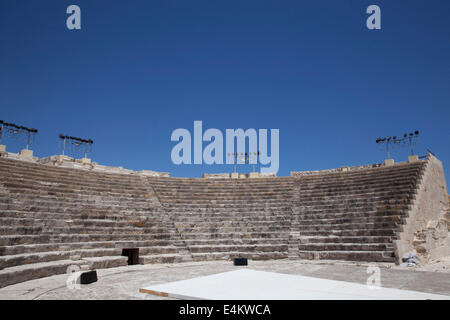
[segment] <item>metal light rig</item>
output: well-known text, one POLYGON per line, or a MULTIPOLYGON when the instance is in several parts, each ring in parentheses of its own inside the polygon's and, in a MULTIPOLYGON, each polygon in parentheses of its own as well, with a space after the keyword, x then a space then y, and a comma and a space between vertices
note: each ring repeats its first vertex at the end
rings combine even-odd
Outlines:
POLYGON ((249 163, 250 159, 254 159, 257 160, 253 164, 253 172, 255 172, 255 167, 259 157, 261 153, 259 150, 258 152, 232 153, 227 153, 228 157, 230 157, 234 158, 234 171, 236 174, 237 170, 236 166, 238 162, 242 164, 246 164, 249 163))
POLYGON ((391 145, 392 147, 400 145, 408 145, 410 149, 411 155, 414 155, 413 146, 414 145, 418 143, 419 133, 418 129, 416 131, 408 133, 404 133, 403 137, 399 138, 397 136, 378 138, 376 139, 376 143, 380 145, 385 145, 385 149, 387 153, 388 159, 390 158, 390 150, 389 146, 391 145))
POLYGON ((62 155, 64 155, 68 143, 70 148, 71 147, 72 151, 78 150, 82 150, 84 153, 84 157, 87 158, 87 155, 92 149, 93 140, 89 139, 84 139, 76 137, 60 134, 59 137, 61 140, 62 146, 62 155))
POLYGON ((39 131, 34 128, 28 128, 24 126, 20 126, 13 123, 7 123, 1 120, 0 121, 0 144, 3 137, 13 138, 19 140, 24 140, 26 143, 26 149, 28 150, 31 144, 34 143, 35 134, 39 131))

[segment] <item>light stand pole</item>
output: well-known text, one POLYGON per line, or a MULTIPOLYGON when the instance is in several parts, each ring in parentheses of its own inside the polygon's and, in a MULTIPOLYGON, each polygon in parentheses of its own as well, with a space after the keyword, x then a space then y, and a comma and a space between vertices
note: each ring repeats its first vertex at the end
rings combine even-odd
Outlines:
MULTIPOLYGON (((20 126, 13 123, 7 123, 1 120, 0 121, 0 142, 5 135, 5 134, 9 134, 11 136, 16 136, 21 140, 25 140, 26 146, 25 150, 24 151, 28 151, 30 147, 30 146, 34 140, 34 136, 38 131, 37 129, 25 127, 26 126, 20 126), (23 136, 25 133, 26 137, 24 139, 23 136)), ((26 155, 30 153, 26 152, 26 155)))
POLYGON ((0 120, 0 145, 1 143, 3 131, 3 122, 4 121, 0 120))
POLYGON ((84 150, 83 151, 84 155, 84 159, 87 159, 87 155, 91 148, 93 143, 93 140, 89 139, 84 139, 76 137, 60 134, 59 137, 62 141, 62 155, 66 154, 65 153, 66 145, 66 141, 72 145, 73 146, 77 147, 84 146, 84 150))
POLYGON ((390 152, 389 145, 409 144, 410 152, 413 157, 414 153, 413 149, 414 139, 418 139, 419 135, 419 131, 417 130, 408 134, 404 132, 403 138, 401 138, 397 139, 397 136, 389 137, 385 137, 376 139, 376 143, 382 145, 380 144, 385 144, 386 148, 385 149, 387 153, 388 159, 390 159, 390 152))

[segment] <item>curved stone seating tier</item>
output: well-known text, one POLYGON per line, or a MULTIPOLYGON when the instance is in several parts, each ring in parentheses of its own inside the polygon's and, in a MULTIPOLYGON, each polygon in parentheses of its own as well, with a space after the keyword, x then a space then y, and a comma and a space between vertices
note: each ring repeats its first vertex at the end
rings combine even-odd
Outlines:
POLYGON ((127 265, 127 257, 122 256, 122 248, 140 248, 140 263, 170 263, 188 261, 200 261, 244 257, 257 260, 292 258, 395 262, 394 242, 405 224, 423 174, 426 161, 342 172, 322 172, 278 178, 216 179, 156 177, 133 174, 121 174, 60 167, 8 159, 0 158, 0 287, 27 280, 65 272, 69 266, 77 265, 83 268, 101 268, 127 265))
POLYGON ((142 182, 141 177, 132 175, 103 173, 57 167, 0 158, 0 250, 0 287, 18 282, 58 273, 65 273, 69 265, 81 265, 89 268, 112 267, 126 265, 128 258, 122 256, 122 248, 139 247, 141 257, 152 256, 152 262, 165 262, 191 260, 175 227, 155 197, 142 182))
POLYGON ((288 240, 288 234, 292 211, 293 184, 291 178, 263 178, 242 180, 220 179, 192 179, 159 177, 157 178, 148 178, 148 183, 152 185, 160 201, 171 217, 195 261, 223 259, 231 259, 237 257, 245 257, 256 260, 261 260, 287 258, 288 240))
POLYGON ((290 256, 309 259, 327 259, 395 262, 396 258, 393 242, 405 221, 412 202, 416 196, 417 186, 423 173, 424 161, 414 163, 345 172, 338 172, 298 176, 294 177, 294 184, 293 217, 291 225, 290 256))

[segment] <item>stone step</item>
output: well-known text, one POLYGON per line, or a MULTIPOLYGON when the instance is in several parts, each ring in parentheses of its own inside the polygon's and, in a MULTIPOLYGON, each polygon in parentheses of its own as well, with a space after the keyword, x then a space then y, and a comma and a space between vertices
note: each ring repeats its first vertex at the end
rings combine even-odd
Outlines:
POLYGON ((317 260, 332 260, 353 261, 376 262, 395 262, 395 256, 393 251, 309 251, 298 251, 298 257, 302 259, 317 260))
POLYGON ((181 223, 185 225, 195 225, 199 223, 205 223, 205 219, 207 219, 213 223, 223 222, 226 223, 246 223, 250 222, 270 224, 274 223, 287 224, 291 223, 291 217, 292 213, 287 214, 282 216, 270 215, 263 216, 257 215, 253 215, 243 216, 242 214, 234 216, 213 215, 205 216, 201 215, 199 216, 194 213, 189 216, 181 216, 175 215, 174 219, 176 223, 181 223))
POLYGON ((238 258, 243 257, 252 260, 266 260, 283 259, 287 259, 288 255, 287 251, 285 252, 267 252, 263 253, 247 252, 219 252, 211 253, 213 252, 203 253, 198 253, 192 254, 194 261, 204 261, 225 260, 233 260, 234 258, 238 258))
POLYGON ((406 206, 377 206, 361 208, 356 207, 340 208, 336 207, 327 209, 319 209, 319 210, 310 208, 296 207, 293 208, 292 212, 293 218, 298 217, 305 220, 314 219, 328 219, 351 218, 377 217, 382 216, 396 216, 406 214, 410 209, 410 205, 406 206))
MULTIPOLYGON (((363 223, 349 223, 327 224, 305 225, 298 225, 295 229, 301 232, 305 231, 309 232, 318 231, 328 231, 335 232, 333 231, 356 230, 362 230, 385 229, 395 229, 398 223, 390 221, 391 222, 383 222, 369 223, 371 222, 363 223)), ((316 223, 320 223, 320 221, 316 221, 316 223)))
POLYGON ((41 234, 43 231, 43 227, 0 227, 0 237, 6 235, 32 235, 41 234))
POLYGON ((103 189, 108 188, 112 190, 119 189, 130 191, 136 190, 140 184, 139 178, 135 182, 130 182, 123 180, 117 180, 109 178, 93 180, 88 177, 81 180, 79 176, 70 176, 65 174, 58 176, 45 175, 44 173, 40 172, 39 173, 31 171, 21 172, 17 170, 9 170, 9 172, 5 172, 0 163, 0 177, 7 182, 16 183, 21 186, 26 185, 34 185, 38 184, 44 187, 50 188, 61 187, 57 192, 65 192, 68 190, 64 187, 69 187, 73 189, 81 189, 85 190, 102 188, 103 189))
POLYGON ((132 188, 141 181, 139 176, 124 174, 105 173, 94 171, 79 170, 71 168, 65 168, 35 164, 35 167, 30 167, 23 163, 18 166, 9 166, 2 162, 0 164, 0 174, 4 174, 6 178, 9 177, 13 177, 20 181, 26 181, 32 179, 32 181, 42 181, 49 185, 59 183, 60 185, 69 184, 78 185, 76 184, 91 185, 106 185, 116 187, 128 186, 132 188))
POLYGON ((224 245, 219 246, 205 245, 190 245, 189 249, 192 254, 198 253, 215 252, 251 252, 255 253, 274 252, 283 252, 287 251, 288 247, 287 243, 283 244, 279 244, 271 245, 267 244, 247 245, 228 245, 230 246, 224 245))
POLYGON ((152 255, 147 255, 141 256, 140 254, 139 260, 140 264, 147 264, 166 263, 178 263, 183 262, 192 261, 191 258, 185 255, 177 254, 156 254, 152 255))
POLYGON ((380 203, 372 202, 367 202, 369 203, 354 205, 350 203, 329 204, 325 205, 309 206, 300 205, 297 209, 299 213, 314 213, 322 212, 324 213, 341 212, 343 213, 351 210, 354 211, 372 211, 376 209, 381 210, 405 210, 410 209, 410 202, 405 203, 391 204, 380 203))
POLYGON ((103 248, 99 249, 82 249, 66 251, 52 251, 11 255, 0 256, 0 269, 21 265, 62 260, 73 260, 72 257, 80 257, 76 260, 83 258, 93 257, 116 256, 120 256, 122 252, 122 249, 112 248, 103 248))
POLYGON ((23 205, 19 203, 12 204, 6 203, 0 203, 0 213, 7 213, 12 211, 17 212, 17 217, 23 217, 46 216, 51 217, 50 212, 54 218, 67 217, 68 213, 70 218, 89 219, 87 218, 123 219, 136 217, 163 212, 158 208, 154 208, 152 207, 144 209, 138 209, 134 207, 127 207, 122 209, 117 207, 88 207, 68 208, 52 206, 28 205, 23 205))
POLYGON ((22 282, 41 278, 61 274, 66 274, 69 267, 74 266, 80 266, 87 265, 86 261, 78 260, 80 261, 64 260, 59 261, 45 262, 41 263, 22 265, 1 270, 0 271, 0 288, 2 288, 14 284, 22 282))
POLYGON ((368 185, 363 183, 359 184, 349 184, 343 183, 334 187, 326 186, 313 186, 307 189, 302 186, 296 192, 296 196, 301 198, 303 197, 307 198, 311 197, 324 196, 336 196, 340 195, 347 196, 353 194, 357 195, 361 195, 363 191, 369 193, 379 193, 388 191, 393 194, 410 192, 415 186, 416 180, 410 180, 412 181, 403 184, 395 182, 386 181, 368 185))
POLYGON ((323 230, 317 231, 301 231, 301 236, 345 236, 343 237, 354 236, 395 236, 397 230, 391 228, 386 229, 366 229, 360 230, 356 229, 352 230, 331 230, 321 231, 323 230))
POLYGON ((332 171, 323 170, 319 171, 302 173, 293 177, 296 179, 307 181, 313 181, 323 179, 323 178, 331 180, 334 179, 348 179, 360 177, 368 177, 384 175, 388 176, 400 172, 406 172, 418 169, 423 167, 424 161, 413 163, 398 163, 394 166, 385 166, 381 164, 379 167, 371 168, 361 168, 357 170, 343 171, 332 171))
POLYGON ((73 198, 77 195, 81 197, 106 196, 114 196, 131 199, 138 197, 144 198, 147 195, 142 188, 139 187, 131 189, 123 186, 115 188, 109 186, 109 183, 100 183, 94 186, 90 186, 87 184, 74 185, 72 184, 62 183, 58 186, 50 187, 38 182, 31 180, 28 182, 18 182, 9 176, 2 178, 4 188, 11 193, 16 193, 33 195, 40 195, 54 197, 60 196, 61 197, 69 197, 73 198))
POLYGON ((354 192, 343 195, 330 195, 326 197, 322 196, 312 195, 307 195, 301 196, 298 190, 294 192, 295 199, 293 199, 293 204, 321 204, 321 202, 340 202, 344 201, 355 202, 367 201, 382 200, 400 201, 406 198, 408 199, 412 198, 412 190, 409 188, 405 188, 402 192, 398 192, 393 193, 392 190, 384 190, 372 191, 365 189, 359 189, 354 191, 354 192))
POLYGON ((207 246, 211 245, 219 246, 226 245, 224 246, 245 245, 279 245, 286 244, 286 238, 256 238, 248 239, 243 239, 185 239, 184 241, 188 247, 195 246, 207 246))
POLYGON ((195 198, 209 197, 214 198, 218 196, 223 197, 223 199, 242 199, 245 197, 253 198, 257 199, 255 195, 268 196, 266 195, 274 196, 277 198, 285 198, 283 197, 291 198, 293 189, 292 187, 286 188, 276 186, 269 186, 262 188, 256 188, 252 186, 247 186, 243 185, 240 187, 238 186, 225 188, 223 185, 213 189, 203 186, 196 189, 188 189, 178 188, 175 186, 171 186, 165 189, 163 188, 154 188, 160 197, 177 197, 181 198, 192 195, 195 198))
POLYGON ((173 192, 174 190, 179 192, 200 191, 219 191, 223 190, 227 191, 240 190, 247 190, 251 192, 253 190, 263 190, 292 189, 295 181, 288 177, 286 178, 287 180, 282 181, 280 176, 279 178, 270 180, 248 180, 244 181, 242 180, 238 181, 229 179, 230 180, 217 180, 212 183, 207 180, 196 181, 193 179, 185 181, 176 178, 166 183, 158 183, 153 180, 148 182, 157 190, 162 191, 173 192))
POLYGON ((370 223, 396 222, 404 221, 402 220, 405 219, 397 215, 391 215, 389 216, 374 216, 366 217, 344 218, 320 219, 319 218, 315 219, 298 219, 298 223, 304 226, 321 224, 319 225, 327 225, 346 224, 355 223, 353 224, 370 223))
POLYGON ((277 228, 284 228, 289 227, 290 221, 285 220, 283 221, 254 221, 248 220, 244 221, 222 220, 223 221, 217 220, 207 221, 203 221, 193 222, 182 222, 176 221, 175 223, 179 229, 207 229, 219 227, 222 228, 233 228, 237 227, 238 228, 247 227, 251 226, 255 228, 268 228, 268 226, 274 226, 277 228))
POLYGON ((13 255, 23 254, 30 253, 36 253, 52 251, 64 251, 72 249, 83 249, 106 248, 115 248, 115 242, 79 242, 77 243, 54 243, 34 244, 24 245, 2 246, 0 248, 0 256, 13 255))
MULTIPOLYGON (((132 183, 121 181, 117 182, 108 180, 96 181, 67 179, 62 177, 54 178, 45 177, 28 172, 26 176, 17 172, 11 172, 3 175, 0 168, 0 176, 8 189, 30 189, 31 192, 37 188, 44 190, 48 190, 56 195, 70 194, 73 189, 82 194, 90 193, 97 195, 102 195, 97 192, 107 192, 121 194, 122 196, 128 194, 130 195, 143 194, 148 190, 141 180, 138 179, 132 183)), ((282 192, 278 195, 283 197, 283 192, 288 195, 293 189, 292 184, 285 185, 279 184, 275 181, 259 185, 242 182, 238 185, 232 186, 228 184, 224 184, 214 187, 203 184, 197 187, 193 186, 185 187, 181 184, 177 183, 171 185, 161 186, 154 186, 156 191, 170 195, 176 194, 180 195, 190 193, 204 192, 206 194, 218 193, 222 192, 235 194, 236 196, 240 195, 235 191, 251 194, 255 192, 282 192)))
POLYGON ((95 269, 110 268, 127 265, 128 257, 96 257, 94 258, 86 258, 82 260, 62 260, 30 264, 23 265, 7 268, 0 270, 0 287, 5 287, 13 284, 54 275, 63 274, 67 273, 69 267, 76 266, 80 267, 84 266, 89 269, 95 269))
POLYGON ((393 251, 393 245, 389 243, 388 244, 384 243, 379 244, 377 243, 360 243, 356 242, 354 243, 316 243, 298 244, 298 249, 301 251, 393 251))
POLYGON ((254 227, 250 224, 247 226, 233 226, 231 227, 218 225, 215 226, 186 228, 179 228, 179 231, 182 235, 196 233, 194 234, 211 233, 246 233, 269 232, 279 232, 277 233, 286 232, 289 230, 289 226, 268 226, 254 227))
POLYGON ((419 176, 420 178, 420 173, 416 172, 410 174, 402 175, 380 176, 371 178, 354 180, 348 179, 336 181, 326 180, 313 182, 309 183, 303 180, 294 184, 294 188, 300 192, 304 192, 306 193, 318 191, 320 192, 325 191, 339 190, 342 188, 350 190, 357 190, 357 186, 364 186, 364 189, 370 192, 383 186, 385 189, 402 187, 403 186, 414 186, 419 176))
POLYGON ((145 222, 147 226, 152 225, 164 225, 165 221, 157 221, 139 220, 136 216, 136 219, 122 220, 122 221, 106 219, 68 219, 55 221, 56 217, 52 219, 46 218, 47 219, 21 218, 17 218, 9 217, 7 218, 0 216, 0 225, 7 227, 19 227, 17 226, 26 227, 49 226, 61 227, 68 226, 77 228, 91 227, 116 228, 137 227, 141 227, 142 223, 145 222))
POLYGON ((315 200, 300 198, 292 202, 295 207, 309 208, 319 210, 328 208, 333 207, 365 207, 369 205, 372 206, 390 206, 409 205, 415 196, 412 194, 406 194, 404 195, 398 195, 398 197, 379 197, 355 199, 350 196, 346 197, 342 197, 339 199, 328 199, 328 197, 324 197, 320 200, 315 200))
POLYGON ((395 239, 391 236, 329 236, 331 235, 323 236, 303 236, 299 234, 297 241, 298 244, 307 244, 330 243, 364 243, 368 244, 377 243, 391 243, 395 239))
POLYGON ((39 227, 0 227, 0 236, 3 235, 58 235, 63 233, 68 234, 82 235, 85 234, 95 235, 96 234, 100 235, 112 233, 116 235, 131 234, 137 235, 140 234, 161 234, 168 233, 167 228, 155 227, 133 227, 114 228, 100 227, 51 227, 41 226, 39 227))
POLYGON ((220 204, 212 203, 198 203, 194 202, 178 203, 171 203, 163 200, 166 206, 173 210, 186 211, 184 210, 193 211, 197 210, 199 211, 203 210, 218 211, 216 212, 222 211, 227 212, 227 210, 231 210, 237 213, 239 210, 246 211, 254 211, 274 210, 287 211, 292 208, 291 203, 286 201, 274 203, 269 203, 266 201, 262 201, 258 203, 254 203, 246 202, 240 204, 236 202, 224 203, 220 204), (290 205, 286 205, 287 202, 290 205))
POLYGON ((391 177, 403 177, 406 175, 413 175, 421 172, 423 168, 423 163, 417 163, 413 164, 408 164, 402 167, 402 165, 397 165, 394 167, 384 167, 376 169, 364 170, 364 172, 360 170, 347 172, 334 172, 332 173, 318 172, 318 174, 304 175, 300 177, 293 177, 295 183, 309 184, 319 183, 326 181, 331 183, 335 182, 356 181, 372 181, 377 178, 384 179, 391 177))
POLYGON ((194 233, 182 234, 183 239, 187 240, 191 239, 195 240, 199 240, 203 239, 205 240, 218 239, 224 239, 233 240, 262 238, 267 239, 279 238, 285 235, 287 239, 287 233, 273 232, 245 232, 223 233, 210 233, 205 232, 201 233, 194 233))
POLYGON ((358 212, 350 211, 343 213, 325 213, 321 212, 313 213, 303 213, 293 212, 292 217, 295 222, 296 219, 301 220, 320 220, 324 219, 326 220, 331 219, 329 220, 336 219, 351 219, 355 218, 359 219, 370 218, 376 218, 382 216, 403 217, 407 217, 407 212, 400 212, 393 210, 386 211, 382 211, 372 210, 374 211, 358 212))
POLYGON ((139 249, 139 254, 143 256, 157 255, 166 254, 175 254, 179 253, 180 248, 176 246, 172 245, 173 246, 161 246, 141 247, 139 249))
POLYGON ((107 256, 103 257, 87 257, 82 259, 82 260, 87 262, 90 267, 90 269, 98 269, 113 268, 123 266, 127 266, 128 264, 128 257, 122 256, 118 256, 110 257, 107 256))
POLYGON ((104 178, 108 179, 112 181, 118 180, 123 181, 132 181, 138 179, 139 177, 134 175, 110 172, 80 170, 75 168, 68 168, 29 162, 19 161, 12 159, 2 158, 0 162, 0 169, 4 169, 12 171, 19 168, 18 172, 23 172, 26 170, 27 173, 38 172, 44 177, 51 178, 56 176, 57 177, 64 175, 75 179, 76 178, 81 180, 79 181, 85 181, 91 178, 99 179, 104 178))
POLYGON ((93 242, 52 243, 50 243, 7 246, 0 246, 0 256, 9 255, 14 255, 28 253, 38 253, 52 251, 66 251, 84 249, 100 249, 115 248, 138 247, 151 247, 168 246, 175 243, 177 241, 169 240, 152 240, 148 241, 115 241, 93 242))
POLYGON ((70 213, 63 213, 56 211, 53 213, 49 213, 50 210, 46 210, 42 212, 36 211, 31 212, 24 210, 0 210, 0 216, 3 222, 10 219, 22 219, 43 220, 52 221, 56 224, 67 221, 83 223, 85 221, 96 221, 100 222, 105 221, 105 223, 112 221, 121 224, 121 223, 134 222, 143 217, 150 223, 161 224, 166 224, 168 219, 163 212, 145 210, 147 211, 135 211, 132 216, 126 216, 118 214, 113 214, 91 211, 87 214, 78 212, 70 213), (154 213, 158 216, 153 216, 154 213))
MULTIPOLYGON (((11 205, 2 203, 0 206, 0 214, 3 218, 10 212, 15 212, 9 216, 14 216, 18 218, 41 218, 70 219, 79 219, 83 220, 92 219, 97 219, 132 220, 140 217, 149 216, 149 221, 157 221, 163 217, 152 218, 156 215, 164 215, 162 211, 154 208, 149 208, 145 210, 139 210, 128 207, 126 210, 121 211, 116 208, 110 210, 106 208, 85 208, 87 207, 69 210, 64 210, 63 208, 34 206, 22 206, 18 204, 11 205), (122 211, 122 217, 119 216, 122 211), (53 213, 53 216, 48 213, 53 213)), ((216 215, 235 216, 240 214, 251 215, 257 215, 261 213, 266 216, 272 215, 279 216, 290 214, 291 208, 285 208, 265 207, 263 206, 259 208, 252 207, 229 209, 229 212, 224 209, 202 207, 198 208, 169 208, 168 213, 185 215, 189 213, 200 215, 216 215)))
POLYGON ((153 207, 148 204, 140 207, 129 204, 124 204, 120 206, 95 206, 83 205, 81 201, 78 206, 65 206, 63 204, 56 202, 49 202, 50 205, 46 205, 40 202, 32 203, 17 202, 13 203, 0 202, 0 211, 26 211, 32 214, 35 212, 66 213, 70 213, 74 216, 87 217, 94 215, 103 214, 104 216, 121 214, 131 216, 141 215, 160 211, 160 209, 153 207))
POLYGON ((285 197, 281 197, 275 194, 265 195, 255 194, 254 198, 250 196, 246 197, 243 196, 238 198, 219 193, 214 196, 209 197, 202 194, 197 196, 189 195, 180 196, 174 195, 169 197, 160 195, 159 198, 163 202, 176 204, 180 205, 181 204, 189 205, 190 204, 214 204, 221 205, 219 204, 228 205, 235 205, 257 204, 263 202, 271 204, 281 204, 286 201, 292 201, 292 194, 285 197))
POLYGON ((49 191, 45 191, 39 186, 39 190, 19 189, 12 191, 10 189, 8 194, 0 194, 0 199, 2 202, 12 198, 16 194, 20 195, 20 200, 24 202, 37 201, 44 203, 51 203, 56 201, 65 205, 76 205, 82 202, 85 204, 100 204, 105 201, 111 205, 119 205, 122 203, 128 203, 138 205, 147 204, 152 201, 148 198, 146 193, 142 194, 133 194, 125 197, 123 193, 111 194, 107 194, 97 195, 77 193, 54 195, 49 191))
POLYGON ((242 219, 240 220, 250 219, 261 218, 261 220, 284 220, 289 219, 292 214, 292 210, 277 210, 273 209, 259 210, 242 210, 237 211, 231 210, 227 212, 222 211, 205 209, 199 210, 178 209, 176 210, 167 210, 168 214, 176 220, 180 220, 181 221, 189 218, 202 220, 202 218, 221 219, 225 218, 234 219, 242 219))
POLYGON ((171 233, 167 233, 165 234, 146 234, 134 235, 124 234, 120 235, 106 234, 84 234, 80 235, 74 234, 46 235, 24 235, 2 236, 0 238, 0 246, 8 246, 24 244, 60 243, 84 242, 101 241, 131 241, 154 240, 170 240, 178 239, 178 235, 171 233))

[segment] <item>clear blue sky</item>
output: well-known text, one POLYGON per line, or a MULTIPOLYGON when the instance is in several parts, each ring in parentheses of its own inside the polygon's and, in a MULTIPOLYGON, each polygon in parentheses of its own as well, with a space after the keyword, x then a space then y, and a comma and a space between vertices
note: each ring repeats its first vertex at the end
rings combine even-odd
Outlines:
MULTIPOLYGON (((450 173, 450 0, 413 1, 409 0, 276 1, 154 0, 112 1, 97 0, 49 1, 1 0, 0 5, 0 119, 39 129, 34 150, 38 157, 59 154, 57 134, 61 133, 95 140, 91 158, 101 164, 119 166, 136 170, 147 169, 169 172, 174 176, 199 176, 204 172, 232 172, 233 166, 173 165, 169 154, 175 143, 170 141, 171 132, 177 128, 193 129, 193 120, 202 120, 204 128, 218 128, 224 132, 228 128, 280 128, 280 176, 287 175, 293 170, 314 170, 380 162, 387 157, 374 143, 378 136, 401 135, 404 131, 420 130, 422 138, 416 149, 422 156, 428 147, 442 160, 448 177, 450 173), (66 8, 72 4, 80 5, 82 13, 82 30, 70 32, 66 27, 66 8), (366 27, 366 9, 371 3, 381 6, 382 30, 369 31, 366 27)), ((396 161, 407 160, 408 148, 392 152, 396 161)), ((4 141, 12 153, 22 149, 16 142, 4 141)))

